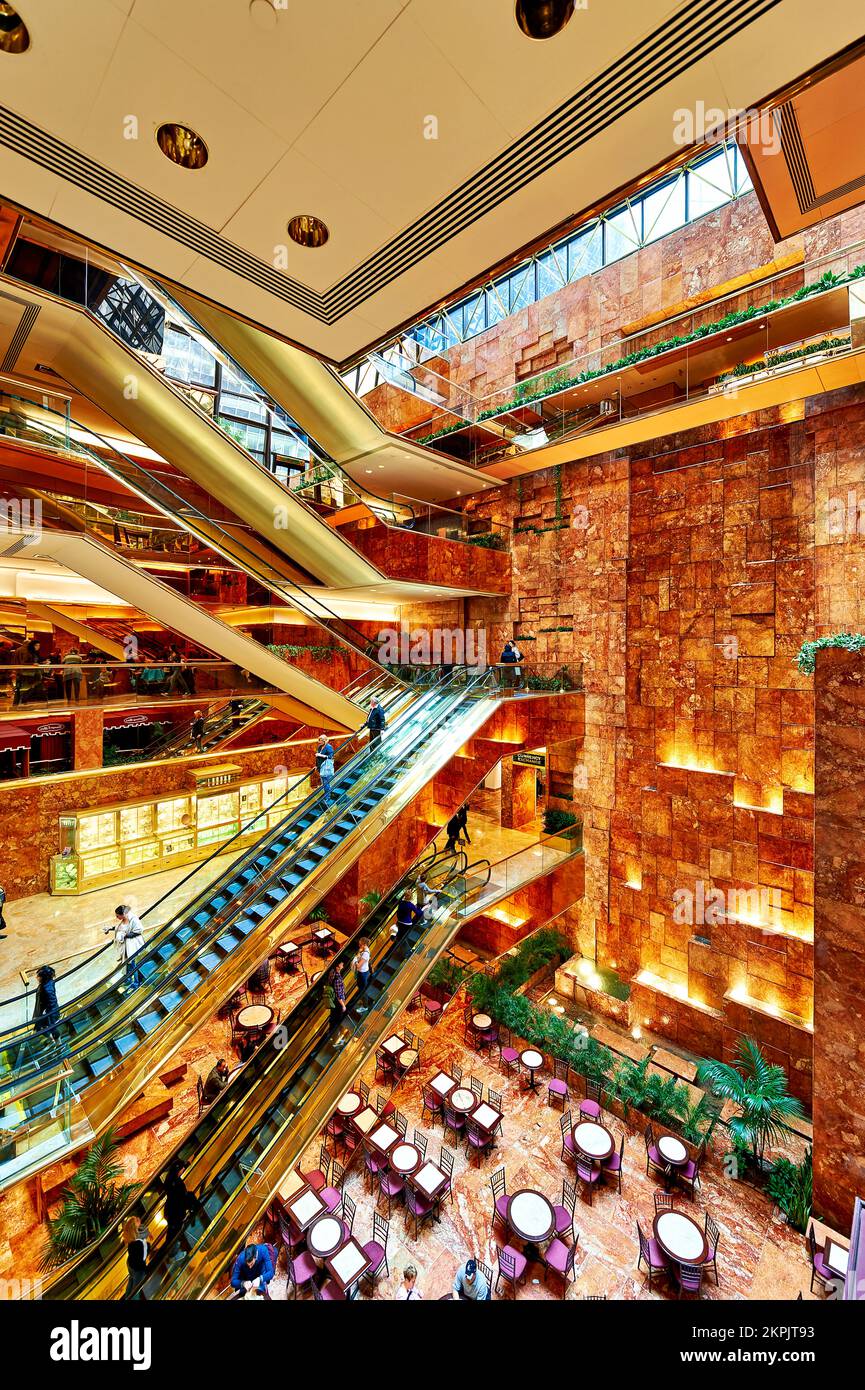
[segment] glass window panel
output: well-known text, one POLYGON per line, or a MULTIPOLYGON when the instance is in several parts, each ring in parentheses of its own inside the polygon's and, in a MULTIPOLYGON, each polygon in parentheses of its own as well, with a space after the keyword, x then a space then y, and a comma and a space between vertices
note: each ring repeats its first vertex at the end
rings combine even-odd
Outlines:
POLYGON ((498 288, 495 284, 486 289, 486 324, 490 327, 507 317, 508 313, 507 303, 503 300, 498 288))
POLYGON ((538 258, 536 265, 537 287, 537 295, 539 299, 560 289, 563 282, 557 259, 552 250, 538 258))
POLYGON ((729 155, 725 148, 721 148, 707 160, 698 166, 687 171, 688 187, 688 220, 693 220, 721 206, 732 198, 732 180, 729 155))
POLYGON ((567 273, 569 281, 592 273, 602 266, 602 236, 600 223, 596 222, 570 239, 567 245, 567 273))
POLYGON ((644 243, 649 243, 667 235, 685 224, 685 176, 680 176, 655 191, 647 194, 643 200, 643 213, 644 243))
POLYGON ((485 297, 482 293, 466 303, 465 308, 464 327, 463 332, 465 339, 484 331, 486 326, 485 317, 485 297))
POLYGON ((639 224, 640 212, 639 205, 635 209, 628 205, 606 218, 604 222, 604 262, 609 263, 628 255, 639 247, 641 239, 639 224))
POLYGON ((265 421, 267 417, 264 403, 259 399, 238 395, 231 392, 221 391, 219 405, 220 413, 256 421, 265 421))
POLYGON ((739 195, 752 191, 752 183, 745 162, 745 161, 737 147, 734 151, 736 186, 736 194, 739 195))
POLYGON ((531 304, 535 300, 534 281, 534 264, 530 263, 529 265, 518 270, 508 277, 509 301, 510 312, 513 313, 531 304))
POLYGON ((166 375, 174 380, 187 383, 211 386, 215 385, 216 367, 215 359, 204 347, 186 333, 171 327, 166 327, 164 342, 163 363, 166 375))
POLYGON ((265 441, 265 432, 264 428, 248 424, 240 420, 229 420, 220 414, 219 420, 224 430, 233 438, 251 453, 263 458, 263 453, 265 441))

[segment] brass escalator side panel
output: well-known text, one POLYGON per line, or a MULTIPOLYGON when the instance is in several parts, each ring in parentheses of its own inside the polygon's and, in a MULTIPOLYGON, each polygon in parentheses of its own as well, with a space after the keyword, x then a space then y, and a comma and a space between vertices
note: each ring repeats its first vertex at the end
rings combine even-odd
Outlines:
MULTIPOLYGON (((399 779, 395 787, 340 842, 316 870, 282 900, 207 977, 208 989, 195 989, 147 1039, 124 1054, 111 1070, 104 1072, 80 1093, 72 1123, 76 1132, 65 1154, 75 1151, 106 1127, 158 1072, 192 1032, 211 1017, 217 1004, 241 987, 264 958, 296 929, 366 848, 493 713, 499 701, 494 698, 476 699, 433 740, 430 759, 421 759, 399 779)), ((125 1014, 132 1024, 137 1008, 134 995, 129 995, 115 1013, 114 1031, 122 1025, 125 1014)), ((42 1160, 14 1173, 14 1183, 45 1165, 42 1160)), ((293 852, 314 838, 313 826, 304 838, 292 846, 293 852)), ((45 1162, 55 1162, 60 1155, 55 1152, 45 1162)), ((369 783, 362 778, 357 785, 360 790, 369 783)))
POLYGON ((15 547, 15 554, 51 559, 92 582, 205 648, 249 671, 281 693, 268 697, 279 710, 304 723, 335 731, 355 731, 363 724, 364 712, 336 692, 295 669, 259 643, 237 631, 95 539, 79 534, 45 531, 38 537, 6 533, 4 548, 15 547))

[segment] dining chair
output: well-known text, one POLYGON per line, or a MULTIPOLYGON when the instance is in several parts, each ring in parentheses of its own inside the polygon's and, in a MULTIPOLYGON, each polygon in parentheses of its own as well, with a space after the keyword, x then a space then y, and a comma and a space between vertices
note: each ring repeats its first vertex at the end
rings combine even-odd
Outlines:
POLYGON ((601 1087, 596 1081, 585 1078, 585 1097, 580 1104, 580 1115, 582 1119, 595 1120, 600 1120, 602 1111, 601 1100, 601 1087))
POLYGON ((320 1286, 316 1280, 312 1280, 312 1287, 314 1300, 319 1301, 346 1301, 346 1295, 341 1291, 336 1283, 333 1279, 328 1279, 320 1286))
POLYGON ((443 1107, 443 1099, 432 1086, 425 1084, 422 1088, 422 1116, 429 1115, 430 1119, 433 1124, 442 1117, 443 1107))
POLYGON ((655 1132, 652 1123, 648 1121, 644 1130, 644 1139, 646 1151, 646 1168, 647 1176, 652 1169, 666 1180, 667 1176, 667 1168, 657 1146, 655 1132))
POLYGON ((446 1184, 441 1193, 441 1201, 447 1196, 453 1204, 453 1173, 455 1161, 455 1155, 448 1149, 442 1145, 440 1152, 439 1166, 441 1170, 445 1175, 447 1180, 446 1184))
POLYGON ((481 1101, 483 1097, 483 1082, 473 1075, 469 1077, 469 1086, 476 1100, 481 1101))
POLYGON ((675 1171, 674 1176, 682 1187, 689 1190, 692 1199, 696 1199, 696 1189, 700 1184, 700 1170, 704 1154, 702 1146, 694 1159, 689 1158, 684 1166, 675 1171))
POLYGON ((708 1252, 705 1262, 706 1266, 711 1268, 714 1274, 717 1286, 719 1283, 719 1279, 717 1267, 717 1255, 720 1242, 720 1230, 718 1225, 707 1211, 705 1214, 704 1231, 708 1248, 708 1252))
POLYGON ((445 1101, 444 1110, 444 1126, 446 1134, 449 1130, 454 1136, 454 1142, 459 1143, 465 1131, 465 1116, 459 1112, 455 1111, 445 1101))
POLYGON ((372 1188, 377 1184, 380 1174, 387 1165, 387 1159, 365 1141, 364 1146, 364 1160, 365 1178, 368 1186, 372 1188))
POLYGON ((544 1283, 547 1283, 547 1274, 551 1270, 562 1277, 562 1299, 566 1298, 569 1281, 575 1277, 574 1269, 577 1246, 576 1240, 572 1245, 568 1245, 555 1236, 549 1243, 543 1255, 544 1271, 544 1283))
POLYGON ((499 1041, 500 1047, 499 1060, 509 1074, 519 1070, 519 1052, 513 1045, 512 1035, 510 1030, 503 1025, 499 1025, 499 1041))
POLYGON ((610 1175, 618 1180, 618 1189, 620 1193, 622 1189, 623 1155, 624 1145, 624 1134, 621 1134, 619 1151, 613 1150, 611 1155, 601 1163, 602 1176, 610 1175))
POLYGON ((393 1084, 394 1076, 394 1063, 390 1053, 380 1048, 376 1052, 376 1059, 375 1080, 381 1074, 385 1079, 389 1079, 393 1084))
POLYGON ((402 1139, 406 1136, 408 1125, 407 1117, 400 1111, 396 1109, 392 1117, 394 1126, 402 1139))
POLYGON ((705 1267, 704 1263, 695 1265, 686 1263, 682 1263, 674 1268, 674 1274, 678 1287, 678 1297, 681 1297, 682 1292, 689 1293, 694 1293, 699 1297, 701 1293, 705 1267))
POLYGON ((441 1016, 442 1008, 440 1001, 429 997, 423 996, 423 1007, 425 1019, 430 1026, 434 1026, 438 1021, 441 1016))
POLYGON ((478 1267, 485 1279, 487 1287, 492 1291, 493 1285, 493 1272, 491 1268, 481 1260, 477 1261, 478 1267))
POLYGON ((358 1093, 360 1096, 363 1108, 369 1104, 369 1086, 365 1081, 361 1080, 358 1083, 358 1093))
POLYGON ((574 1232, 574 1217, 577 1194, 575 1187, 565 1179, 562 1186, 562 1196, 561 1203, 554 1205, 555 1225, 555 1235, 562 1238, 578 1239, 574 1232))
POLYGON ((527 1259, 520 1251, 509 1245, 498 1248, 498 1270, 496 1278, 495 1292, 498 1293, 500 1281, 504 1279, 506 1283, 510 1285, 516 1298, 518 1285, 524 1277, 527 1265, 527 1259))
POLYGON ((421 1158, 425 1160, 427 1151, 428 1141, 427 1136, 415 1127, 413 1135, 413 1142, 421 1154, 421 1158))
POLYGON ((553 1057, 553 1075, 548 1082, 548 1104, 555 1102, 560 1103, 563 1111, 570 1097, 569 1088, 569 1081, 570 1069, 567 1062, 559 1058, 553 1057))
POLYGON ((420 1226, 427 1221, 432 1219, 435 1209, 435 1204, 429 1199, 418 1193, 410 1184, 405 1187, 406 1212, 405 1217, 406 1230, 408 1228, 410 1215, 414 1217, 415 1227, 415 1240, 417 1240, 420 1226))
POLYGON ((333 1158, 331 1168, 329 1185, 320 1190, 319 1195, 330 1213, 334 1212, 340 1207, 343 1197, 342 1191, 345 1173, 344 1167, 337 1159, 333 1158))
POLYGON ((504 1227, 508 1229, 508 1214, 509 1198, 506 1187, 506 1170, 504 1166, 493 1172, 490 1181, 493 1198, 493 1208, 491 1226, 491 1232, 494 1232, 496 1220, 501 1222, 504 1227))
POLYGON ((320 1147, 319 1162, 318 1168, 309 1172, 300 1171, 302 1178, 314 1191, 319 1192, 327 1185, 330 1170, 331 1156, 326 1146, 322 1144, 320 1147))
POLYGON ((654 1197, 654 1205, 656 1214, 674 1209, 674 1199, 672 1194, 667 1192, 655 1192, 654 1197))
POLYGON ((204 1083, 200 1075, 196 1079, 196 1089, 198 1112, 198 1117, 200 1118, 208 1103, 205 1097, 204 1083))
POLYGON ((576 1163, 577 1152, 572 1133, 573 1123, 572 1112, 566 1111, 560 1118, 560 1126, 562 1141, 562 1150, 561 1157, 565 1162, 576 1163))
POLYGON ((637 1226, 639 1245, 639 1251, 637 1268, 640 1269, 642 1263, 645 1262, 649 1287, 651 1290, 653 1275, 664 1274, 669 1276, 671 1272, 669 1262, 653 1237, 646 1238, 638 1221, 637 1226))
POLYGON ((386 1165, 379 1172, 379 1185, 380 1191, 387 1201, 387 1215, 390 1219, 393 1203, 406 1192, 405 1179, 399 1174, 391 1172, 386 1165))
POLYGON ((348 1194, 344 1192, 342 1204, 342 1216, 341 1223, 343 1231, 343 1239, 345 1243, 353 1234, 353 1226, 356 1213, 356 1206, 353 1200, 348 1194))
POLYGON ((312 1255, 308 1251, 302 1250, 293 1259, 290 1253, 287 1258, 288 1288, 291 1292, 291 1297, 296 1300, 299 1289, 308 1288, 312 1284, 318 1272, 318 1268, 312 1255))
POLYGON ((466 1123, 466 1154, 472 1152, 477 1155, 478 1167, 482 1157, 492 1145, 493 1141, 492 1135, 478 1126, 469 1116, 466 1123))
POLYGON ((377 1115, 381 1115, 387 1104, 387 1099, 383 1093, 377 1091, 375 1098, 375 1108, 377 1115))
POLYGON ((600 1167, 596 1167, 593 1161, 585 1157, 578 1152, 576 1156, 576 1165, 577 1175, 588 1191, 590 1207, 593 1202, 593 1190, 596 1183, 600 1180, 601 1174, 600 1167))
POLYGON ((363 1276, 363 1280, 373 1285, 382 1271, 389 1276, 389 1270, 387 1256, 387 1249, 389 1233, 389 1222, 375 1209, 373 1215, 373 1239, 362 1246, 364 1253, 371 1262, 370 1267, 363 1276))
POLYGON ((454 1064, 450 1068, 449 1074, 459 1086, 462 1083, 463 1071, 459 1065, 454 1064))

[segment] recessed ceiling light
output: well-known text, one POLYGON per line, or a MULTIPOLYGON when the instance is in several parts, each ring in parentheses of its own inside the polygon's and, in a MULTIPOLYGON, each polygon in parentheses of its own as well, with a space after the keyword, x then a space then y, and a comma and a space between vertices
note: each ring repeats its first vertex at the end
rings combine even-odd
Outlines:
POLYGON ((516 0, 515 13, 516 21, 521 31, 529 38, 543 40, 554 37, 564 29, 572 17, 575 9, 575 0, 516 0))
POLYGON ((27 27, 15 9, 5 0, 0 0, 0 50, 10 54, 20 54, 26 51, 30 45, 30 36, 27 27))
POLYGON ((167 158, 180 167, 196 170, 202 168, 208 161, 209 156, 206 144, 200 135, 190 128, 181 124, 171 122, 160 125, 156 133, 156 138, 160 149, 167 158))
POLYGON ((300 214, 291 218, 287 225, 288 236, 298 245, 310 248, 317 248, 322 246, 328 241, 330 233, 325 223, 315 216, 310 214, 300 214))
POLYGON ((272 31, 277 25, 277 14, 270 0, 250 0, 249 9, 250 20, 256 28, 263 32, 272 31))

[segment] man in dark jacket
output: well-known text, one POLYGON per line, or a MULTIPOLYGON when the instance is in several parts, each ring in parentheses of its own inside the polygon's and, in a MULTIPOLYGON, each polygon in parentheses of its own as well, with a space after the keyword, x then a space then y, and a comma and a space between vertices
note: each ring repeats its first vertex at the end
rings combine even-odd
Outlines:
POLYGON ((386 719, 384 711, 378 700, 373 699, 364 725, 370 730, 369 747, 373 752, 379 747, 386 724, 386 719))
POLYGON ((199 753, 203 751, 202 745, 205 732, 205 721, 201 710, 195 710, 193 719, 191 725, 191 736, 195 745, 196 749, 199 753))
POLYGON ((458 844, 464 840, 464 826, 458 811, 449 820, 446 825, 447 839, 445 849, 445 853, 455 853, 458 844))
POLYGON ((59 1034, 57 1026, 60 1016, 60 1012, 55 983, 55 972, 52 966, 42 966, 37 971, 38 987, 36 993, 35 1005, 33 1018, 35 1031, 39 1035, 48 1033, 55 1042, 59 1042, 59 1034))
POLYGON ((413 900, 407 888, 398 904, 396 918, 396 944, 402 951, 405 938, 412 925, 416 922, 423 920, 423 913, 413 900))
POLYGON ((267 1287, 275 1274, 269 1248, 266 1244, 250 1244, 238 1255, 234 1263, 231 1275, 231 1286, 242 1294, 253 1290, 260 1296, 269 1297, 267 1287))

